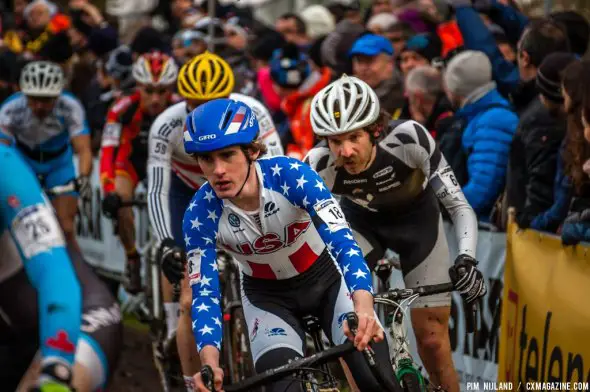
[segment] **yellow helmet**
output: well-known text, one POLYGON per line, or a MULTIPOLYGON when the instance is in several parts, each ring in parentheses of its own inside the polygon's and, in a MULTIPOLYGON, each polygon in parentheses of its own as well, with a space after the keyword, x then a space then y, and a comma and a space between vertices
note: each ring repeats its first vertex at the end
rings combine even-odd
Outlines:
POLYGON ((234 74, 230 66, 224 59, 217 55, 207 51, 191 59, 181 67, 177 81, 178 91, 180 95, 187 99, 210 100, 229 96, 233 91, 235 83, 234 74))

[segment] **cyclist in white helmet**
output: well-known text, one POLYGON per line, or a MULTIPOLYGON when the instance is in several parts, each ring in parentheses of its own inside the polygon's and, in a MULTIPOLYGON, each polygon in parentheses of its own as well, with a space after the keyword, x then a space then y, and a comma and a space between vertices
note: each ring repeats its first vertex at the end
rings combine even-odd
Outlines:
MULTIPOLYGON (((314 98, 311 105, 311 123, 316 135, 325 138, 324 142, 309 152, 306 162, 319 173, 333 193, 343 196, 341 206, 372 269, 388 247, 399 254, 405 282, 408 287, 444 283, 450 279, 467 302, 475 301, 486 293, 485 283, 475 260, 478 227, 475 213, 464 197, 451 169, 427 130, 420 124, 412 120, 390 121, 390 116, 381 110, 377 95, 366 83, 356 78, 345 75, 320 91, 314 98), (439 203, 445 207, 453 222, 459 246, 458 256, 453 266, 450 262, 439 203), (462 266, 467 271, 465 275, 457 273, 462 266)), ((453 364, 448 329, 451 299, 449 293, 420 298, 414 302, 411 317, 417 340, 418 351, 434 385, 440 385, 447 391, 454 392, 459 390, 458 378, 453 364)))
POLYGON ((75 239, 74 222, 78 204, 77 200, 78 194, 85 200, 92 198, 89 177, 92 167, 92 157, 90 137, 83 107, 77 98, 69 93, 64 92, 65 78, 62 70, 57 64, 45 61, 36 61, 28 64, 23 68, 20 79, 20 91, 8 98, 0 109, 0 139, 10 144, 14 143, 25 160, 38 177, 45 190, 67 185, 75 181, 75 190, 50 197, 65 235, 67 242, 79 249, 75 239), (78 157, 78 175, 77 179, 73 161, 73 151, 78 157))

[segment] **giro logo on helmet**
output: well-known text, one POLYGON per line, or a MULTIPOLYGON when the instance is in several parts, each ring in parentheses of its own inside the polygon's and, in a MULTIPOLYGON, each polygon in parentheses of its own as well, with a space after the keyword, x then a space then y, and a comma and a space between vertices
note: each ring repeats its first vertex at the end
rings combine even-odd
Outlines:
POLYGON ((207 135, 201 136, 197 139, 200 141, 208 140, 212 140, 216 138, 217 136, 214 134, 209 134, 207 135))

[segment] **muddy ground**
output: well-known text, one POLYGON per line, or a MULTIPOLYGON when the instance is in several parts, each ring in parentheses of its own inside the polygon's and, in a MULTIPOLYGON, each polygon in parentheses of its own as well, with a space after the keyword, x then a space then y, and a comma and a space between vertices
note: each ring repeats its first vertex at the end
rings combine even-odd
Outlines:
POLYGON ((124 329, 124 343, 118 368, 115 373, 112 383, 108 388, 106 392, 160 392, 161 390, 157 371, 152 361, 152 355, 149 337, 147 330, 131 326, 126 325, 124 329))

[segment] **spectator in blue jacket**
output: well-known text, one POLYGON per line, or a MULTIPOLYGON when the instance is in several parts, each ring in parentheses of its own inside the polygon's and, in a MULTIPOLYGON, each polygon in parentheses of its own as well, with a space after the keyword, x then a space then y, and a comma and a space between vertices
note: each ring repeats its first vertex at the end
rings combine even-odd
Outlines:
POLYGON ((468 201, 476 212, 480 220, 486 221, 495 202, 504 188, 510 147, 519 119, 512 109, 510 104, 497 90, 496 83, 492 81, 492 66, 487 56, 481 52, 468 50, 458 54, 451 59, 444 72, 445 92, 451 102, 457 109, 455 116, 465 120, 461 142, 462 152, 466 156, 467 181, 463 187, 463 191, 468 201))
MULTIPOLYGON (((465 48, 484 52, 489 58, 492 64, 493 78, 498 84, 499 91, 506 96, 510 97, 517 112, 521 113, 537 95, 535 85, 536 71, 546 56, 554 52, 570 52, 570 45, 568 36, 578 36, 574 28, 563 22, 564 19, 557 16, 541 19, 530 23, 525 16, 512 7, 502 5, 494 0, 484 0, 479 3, 484 5, 477 10, 472 7, 471 0, 447 0, 455 9, 455 13, 458 25, 463 35, 465 48), (513 42, 517 42, 517 64, 506 60, 498 48, 496 40, 492 32, 485 24, 478 11, 483 11, 491 17, 492 21, 502 27, 508 38, 513 42)), ((582 20, 574 25, 576 26, 586 23, 582 20)), ((583 44, 576 44, 577 49, 583 44)))

